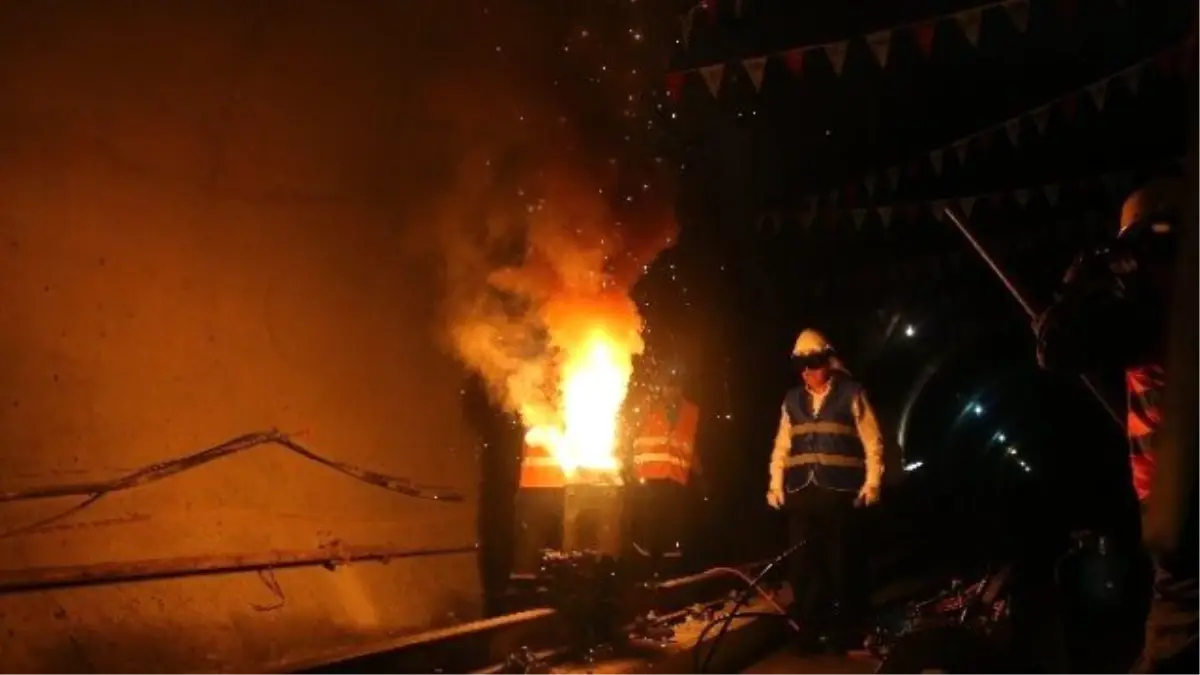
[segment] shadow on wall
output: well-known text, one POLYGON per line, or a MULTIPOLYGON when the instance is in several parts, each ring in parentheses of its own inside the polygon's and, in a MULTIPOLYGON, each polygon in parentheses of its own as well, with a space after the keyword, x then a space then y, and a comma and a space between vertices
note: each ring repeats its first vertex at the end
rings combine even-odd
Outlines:
POLYGON ((473 378, 464 390, 463 405, 467 419, 481 440, 478 527, 480 547, 479 564, 485 596, 485 613, 490 616, 505 612, 502 596, 508 588, 515 549, 515 506, 521 454, 521 430, 513 424, 512 418, 501 413, 489 403, 484 387, 478 378, 473 378))

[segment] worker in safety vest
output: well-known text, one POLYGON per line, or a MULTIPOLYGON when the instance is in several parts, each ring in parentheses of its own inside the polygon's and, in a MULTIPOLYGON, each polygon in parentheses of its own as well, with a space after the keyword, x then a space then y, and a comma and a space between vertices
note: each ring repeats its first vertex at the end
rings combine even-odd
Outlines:
POLYGON ((661 398, 650 405, 650 409, 643 412, 638 432, 632 443, 633 476, 640 482, 659 480, 672 481, 684 486, 688 484, 694 463, 694 445, 699 419, 699 408, 682 396, 676 386, 663 387, 661 398))
POLYGON ((677 370, 651 397, 640 405, 634 420, 634 431, 630 443, 630 471, 635 483, 631 486, 633 541, 636 552, 651 558, 651 567, 656 574, 664 572, 662 560, 682 558, 692 497, 689 487, 692 475, 698 468, 694 447, 699 423, 699 408, 684 397, 674 378, 680 376, 677 370))
POLYGON ((821 646, 838 653, 854 645, 864 601, 862 553, 857 549, 856 507, 872 505, 879 500, 884 469, 884 440, 863 387, 844 369, 827 340, 815 330, 805 330, 797 337, 791 359, 803 382, 785 395, 770 465, 769 506, 787 509, 790 544, 805 542, 790 558, 790 580, 794 597, 793 612, 801 628, 799 649, 810 652, 821 646))
MULTIPOLYGON (((1043 367, 1075 373, 1124 370, 1127 408, 1126 421, 1133 489, 1145 515, 1155 479, 1157 435, 1163 421, 1159 401, 1168 374, 1163 369, 1168 304, 1181 215, 1186 199, 1195 199, 1195 193, 1178 180, 1159 178, 1132 193, 1123 204, 1117 239, 1106 248, 1079 256, 1068 270, 1052 305, 1034 322, 1038 360, 1043 367)), ((1197 656, 1197 567, 1195 531, 1195 476, 1192 476, 1191 516, 1191 544, 1181 547, 1187 555, 1156 558, 1152 607, 1147 621, 1144 651, 1138 666, 1139 672, 1171 672, 1180 658, 1191 663, 1185 668, 1194 669, 1197 656)))

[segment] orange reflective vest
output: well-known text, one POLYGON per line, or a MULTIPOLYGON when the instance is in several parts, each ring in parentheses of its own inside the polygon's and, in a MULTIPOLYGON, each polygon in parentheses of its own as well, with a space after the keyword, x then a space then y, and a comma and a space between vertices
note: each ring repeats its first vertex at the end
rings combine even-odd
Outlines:
POLYGON ((665 408, 652 409, 644 417, 638 434, 633 443, 634 476, 640 480, 671 480, 686 486, 693 466, 694 446, 699 418, 699 407, 686 400, 681 400, 673 414, 665 408))
POLYGON ((1149 497, 1155 466, 1154 441, 1161 424, 1161 413, 1159 409, 1159 400, 1164 384, 1164 372, 1162 366, 1148 365, 1126 369, 1127 400, 1127 432, 1129 441, 1131 466, 1133 482, 1139 501, 1143 501, 1149 497))
POLYGON ((559 464, 547 448, 542 446, 525 444, 522 457, 519 488, 558 488, 565 487, 566 483, 564 474, 559 464))

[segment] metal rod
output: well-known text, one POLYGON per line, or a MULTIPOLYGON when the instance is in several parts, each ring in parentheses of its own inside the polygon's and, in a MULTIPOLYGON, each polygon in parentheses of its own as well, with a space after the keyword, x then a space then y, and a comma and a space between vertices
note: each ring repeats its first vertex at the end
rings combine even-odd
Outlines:
MULTIPOLYGON (((943 210, 946 216, 962 234, 987 265, 988 265, 1014 298, 1021 306, 1030 320, 1036 320, 1039 314, 982 245, 978 241, 967 226, 963 218, 958 215, 953 207, 947 205, 943 210)), ((1125 424, 1118 413, 1087 374, 1082 373, 1078 376, 1084 386, 1121 429, 1125 430, 1125 424)))
POLYGON ((332 566, 354 562, 371 561, 385 562, 394 559, 475 553, 479 548, 472 546, 437 548, 348 547, 310 551, 273 551, 263 554, 182 557, 84 565, 48 567, 0 571, 0 595, 30 591, 212 575, 325 565, 332 566))

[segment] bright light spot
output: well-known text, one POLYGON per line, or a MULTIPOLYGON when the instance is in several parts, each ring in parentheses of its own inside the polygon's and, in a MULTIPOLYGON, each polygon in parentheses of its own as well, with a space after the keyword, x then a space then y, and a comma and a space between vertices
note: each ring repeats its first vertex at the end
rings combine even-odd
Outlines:
POLYGON ((1002 432, 997 432, 995 437, 998 442, 1003 443, 1007 442, 1007 436, 1002 432))
POLYGON ((915 327, 910 324, 905 327, 904 334, 906 337, 911 338, 915 336, 916 332, 915 327))
POLYGON ((910 472, 922 467, 924 461, 918 460, 904 466, 903 469, 906 472, 910 472))
POLYGON ((977 403, 970 407, 971 412, 977 416, 981 416, 984 412, 983 406, 977 403))
POLYGON ((547 448, 569 479, 581 469, 597 472, 613 479, 618 474, 620 466, 616 451, 619 415, 632 371, 631 355, 626 347, 601 329, 590 332, 562 366, 560 424, 542 424, 531 427, 525 435, 526 443, 547 448))
POLYGON ((1010 446, 1006 449, 1006 453, 1010 456, 1014 456, 1014 458, 1017 454, 1017 450, 1015 446, 1010 446))

